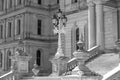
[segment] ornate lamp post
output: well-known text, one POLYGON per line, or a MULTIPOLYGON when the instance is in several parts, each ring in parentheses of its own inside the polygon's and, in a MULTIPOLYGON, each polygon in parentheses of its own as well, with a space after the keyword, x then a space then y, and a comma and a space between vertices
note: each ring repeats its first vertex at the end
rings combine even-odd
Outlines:
POLYGON ((66 65, 69 58, 65 57, 62 50, 61 35, 62 34, 64 33, 64 27, 66 26, 67 18, 63 12, 59 9, 57 13, 58 14, 53 15, 53 20, 52 20, 54 27, 54 33, 57 34, 58 34, 58 48, 56 53, 55 56, 50 59, 50 60, 52 64, 52 74, 49 76, 59 76, 66 70, 67 66, 68 65, 66 65), (64 66, 66 67, 63 67, 64 66))
POLYGON ((59 57, 64 56, 62 49, 61 40, 61 34, 64 33, 64 27, 66 26, 67 18, 63 12, 59 9, 57 13, 58 14, 53 15, 53 20, 52 20, 54 27, 54 33, 57 34, 58 32, 58 47, 56 55, 55 53, 55 58, 61 58, 59 57))

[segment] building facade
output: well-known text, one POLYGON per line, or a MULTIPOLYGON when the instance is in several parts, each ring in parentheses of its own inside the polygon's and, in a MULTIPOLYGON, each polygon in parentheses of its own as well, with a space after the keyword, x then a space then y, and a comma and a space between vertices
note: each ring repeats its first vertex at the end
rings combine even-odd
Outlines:
POLYGON ((51 19, 53 14, 59 6, 58 5, 59 2, 56 0, 53 1, 49 0, 0 0, 0 72, 9 71, 11 68, 12 63, 13 63, 11 59, 9 58, 10 56, 15 54, 16 50, 20 45, 29 56, 32 56, 32 58, 29 62, 29 66, 28 71, 31 75, 33 66, 36 63, 42 71, 44 73, 45 73, 49 74, 51 71, 51 64, 49 60, 50 56, 55 54, 57 46, 57 40, 56 36, 54 36, 53 32, 52 28, 53 30, 51 19), (21 43, 19 44, 20 40, 22 42, 22 46, 21 43))
MULTIPOLYGON (((81 40, 83 43, 84 41, 85 47, 84 45, 85 50, 89 51, 95 48, 93 47, 99 46, 99 50, 97 50, 102 52, 100 53, 105 53, 108 55, 103 55, 105 60, 109 60, 105 57, 109 57, 112 58, 111 55, 107 54, 108 53, 113 53, 112 55, 116 57, 115 53, 116 48, 115 43, 119 44, 120 32, 120 24, 119 26, 120 20, 120 1, 118 0, 59 0, 8 0, 0 0, 0 71, 2 75, 2 72, 9 71, 13 62, 12 61, 9 57, 15 54, 18 48, 21 46, 25 53, 26 53, 30 56, 32 56, 32 57, 29 62, 28 67, 28 73, 27 75, 33 76, 33 74, 32 70, 34 66, 34 64, 37 64, 38 68, 38 70, 40 70, 38 75, 49 75, 52 71, 52 65, 50 61, 49 62, 50 57, 54 55, 56 53, 57 47, 57 37, 54 35, 53 30, 52 17, 53 15, 59 7, 64 12, 68 19, 67 22, 65 29, 65 34, 60 36, 62 36, 62 40, 63 54, 70 59, 74 57, 72 52, 75 52, 79 48, 76 43, 81 40)), ((97 57, 96 61, 92 58, 91 62, 93 61, 94 62, 90 64, 98 63, 97 61, 102 61, 103 57, 101 56, 102 57, 97 57)), ((72 65, 72 62, 69 68, 72 68, 78 65, 77 63, 72 65)), ((82 64, 84 65, 88 64, 89 66, 89 60, 88 63, 82 64)), ((7 80, 9 76, 5 76, 7 80)), ((57 79, 62 79, 61 77, 59 78, 54 78, 57 79)), ((92 69, 92 67, 88 66, 89 67, 88 68, 92 69)), ((79 77, 79 78, 74 77, 78 79, 82 77, 79 77)), ((87 77, 88 79, 89 80, 91 78, 87 77)), ((68 76, 67 78, 72 78, 68 76)), ((112 80, 109 76, 110 79, 107 80, 112 80)), ((102 78, 98 79, 96 80, 102 80, 100 79, 102 78)), ((93 52, 92 56, 94 57, 93 52)), ((66 62, 66 64, 68 63, 70 62, 66 62)), ((114 74, 113 77, 111 76, 113 78, 114 78, 114 74)), ((42 77, 39 78, 43 79, 42 77)), ((117 57, 119 56, 118 54, 117 57)), ((115 77, 116 79, 116 74, 115 77)))
POLYGON ((94 47, 95 46, 100 46, 100 49, 104 51, 108 50, 108 51, 114 48, 115 48, 115 43, 119 38, 119 4, 119 0, 106 0, 108 1, 102 0, 67 0, 63 0, 60 2, 60 6, 63 11, 66 11, 66 13, 68 20, 66 27, 66 30, 65 41, 68 41, 65 44, 65 50, 66 56, 71 57, 73 52, 78 49, 77 48, 76 43, 78 42, 80 38, 85 42, 85 48, 88 50, 94 47))

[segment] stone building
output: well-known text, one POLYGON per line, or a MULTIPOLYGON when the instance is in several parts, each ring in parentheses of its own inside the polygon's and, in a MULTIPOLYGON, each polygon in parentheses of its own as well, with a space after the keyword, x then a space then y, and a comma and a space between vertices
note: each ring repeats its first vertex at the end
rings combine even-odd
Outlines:
POLYGON ((76 49, 76 42, 78 41, 79 37, 79 36, 81 33, 83 37, 83 41, 84 41, 86 45, 86 49, 89 49, 97 45, 99 45, 100 46, 102 50, 109 49, 110 49, 114 48, 115 44, 115 43, 119 38, 119 0, 72 0, 70 1, 66 0, 62 0, 61 3, 61 9, 62 7, 63 11, 66 11, 67 16, 68 20, 66 28, 66 39, 67 43, 65 43, 66 45, 66 54, 67 56, 71 56, 71 54, 68 54, 74 52, 76 49))
MULTIPOLYGON (((65 62, 67 66, 67 70, 63 70, 62 69, 63 74, 70 70, 69 72, 76 73, 76 65, 78 67, 77 61, 75 64, 73 53, 79 49, 79 48, 76 43, 81 40, 85 45, 84 48, 89 54, 89 58, 86 61, 82 62, 82 66, 79 67, 83 70, 86 69, 85 71, 89 73, 91 70, 96 73, 97 73, 101 76, 106 80, 119 80, 119 54, 115 54, 119 52, 120 27, 119 22, 120 24, 120 1, 118 0, 59 0, 5 0, 0 0, 0 39, 0 69, 1 75, 5 73, 11 69, 11 67, 12 63, 13 63, 9 57, 14 55, 18 48, 22 48, 27 55, 32 56, 32 57, 29 62, 28 67, 28 72, 26 77, 29 75, 31 77, 21 79, 22 80, 28 80, 49 79, 53 80, 53 79, 57 80, 57 79, 61 80, 68 79, 82 80, 82 78, 80 77, 73 76, 69 75, 53 77, 37 77, 31 78, 33 75, 32 69, 36 63, 38 66, 38 70, 40 70, 38 76, 43 75, 49 75, 52 71, 52 65, 49 60, 51 56, 55 54, 57 49, 57 38, 53 33, 52 17, 53 15, 59 7, 64 12, 68 19, 67 22, 65 29, 65 33, 62 38, 62 43, 63 51, 65 55, 66 58, 67 56, 70 60, 68 62, 62 61, 65 62), (108 76, 107 73, 114 69, 118 69, 113 73, 108 76), (104 77, 106 73, 108 77, 104 77), (75 71, 72 72, 72 70, 75 70, 75 71)), ((5 80, 14 80, 15 75, 10 75, 14 73, 8 73, 0 78, 0 79, 5 80)), ((101 80, 101 77, 97 76, 98 77, 88 75, 88 77, 84 76, 84 80, 101 80)), ((95 73, 90 72, 94 75, 96 75, 95 73)), ((61 66, 63 66, 61 62, 61 66)), ((84 57, 84 54, 80 54, 83 55, 84 57)), ((56 70, 57 72, 57 67, 56 70)))
POLYGON ((42 71, 43 73, 47 73, 44 75, 48 75, 51 71, 51 64, 49 61, 49 57, 55 53, 57 45, 57 38, 54 36, 52 28, 52 24, 51 20, 52 16, 56 9, 58 9, 58 3, 60 3, 56 0, 53 1, 49 0, 0 0, 0 74, 10 70, 13 62, 12 61, 9 57, 12 55, 14 55, 16 51, 16 48, 21 47, 23 48, 26 53, 30 56, 32 56, 32 58, 29 62, 29 65, 28 72, 31 74, 32 69, 34 64, 36 63, 42 71))
MULTIPOLYGON (((120 1, 118 0, 61 0, 60 3, 60 8, 67 13, 66 14, 66 15, 68 19, 67 24, 65 30, 66 31, 65 36, 64 44, 65 50, 65 55, 68 57, 72 58, 73 56, 73 52, 77 50, 78 48, 79 47, 75 44, 81 39, 85 44, 85 49, 89 51, 92 50, 93 50, 92 54, 89 55, 91 55, 90 60, 89 58, 86 62, 88 63, 86 65, 92 70, 102 75, 103 76, 110 71, 115 68, 119 65, 119 54, 116 54, 119 43, 120 33, 119 35, 120 29, 119 31, 120 12, 119 7, 120 9, 120 1), (97 52, 96 51, 95 53, 96 49, 98 49, 97 52), (95 57, 96 56, 98 57, 95 57), (105 66, 102 66, 103 65, 105 66)), ((116 73, 114 77, 114 73, 111 77, 109 76, 110 79, 107 80, 119 80, 119 77, 115 77, 119 75, 119 73, 118 71, 118 75, 116 71, 116 73)), ((117 70, 119 71, 119 69, 117 70)))

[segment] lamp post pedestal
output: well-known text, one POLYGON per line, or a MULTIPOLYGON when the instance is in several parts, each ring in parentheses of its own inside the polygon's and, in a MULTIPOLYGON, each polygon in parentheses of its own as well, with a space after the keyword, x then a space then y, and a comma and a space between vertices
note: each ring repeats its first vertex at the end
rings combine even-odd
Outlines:
POLYGON ((67 63, 69 59, 69 58, 62 56, 64 57, 61 57, 57 59, 55 57, 50 60, 52 64, 52 74, 49 76, 59 76, 63 74, 67 68, 67 63))

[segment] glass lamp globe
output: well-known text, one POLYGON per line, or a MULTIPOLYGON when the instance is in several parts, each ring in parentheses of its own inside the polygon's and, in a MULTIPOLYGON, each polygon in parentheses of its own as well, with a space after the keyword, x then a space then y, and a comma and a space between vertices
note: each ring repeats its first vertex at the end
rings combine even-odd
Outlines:
POLYGON ((64 14, 62 19, 63 23, 64 25, 67 21, 67 18, 64 14))
POLYGON ((60 8, 57 13, 58 18, 60 18, 62 16, 62 12, 60 8))
POLYGON ((52 22, 55 26, 57 23, 56 15, 53 15, 53 16, 52 22))

